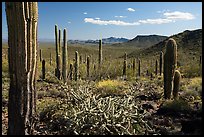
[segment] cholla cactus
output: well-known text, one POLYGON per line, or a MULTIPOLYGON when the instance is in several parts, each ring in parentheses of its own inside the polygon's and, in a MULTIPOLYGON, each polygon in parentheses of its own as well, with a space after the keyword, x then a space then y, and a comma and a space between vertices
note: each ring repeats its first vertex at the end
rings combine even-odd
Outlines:
POLYGON ((180 87, 180 83, 181 75, 179 71, 177 69, 175 72, 173 86, 173 98, 176 99, 178 98, 178 94, 180 87))
POLYGON ((177 59, 177 45, 175 40, 171 38, 170 38, 167 43, 166 46, 166 51, 164 57, 164 73, 163 71, 164 77, 164 98, 166 99, 170 99, 173 88, 173 79, 176 67, 177 59))

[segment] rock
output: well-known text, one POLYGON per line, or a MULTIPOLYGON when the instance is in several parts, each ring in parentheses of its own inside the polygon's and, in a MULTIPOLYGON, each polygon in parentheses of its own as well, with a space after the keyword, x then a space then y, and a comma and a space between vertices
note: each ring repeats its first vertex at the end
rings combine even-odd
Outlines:
POLYGON ((185 120, 181 121, 182 128, 181 131, 187 134, 201 135, 202 133, 202 122, 201 118, 195 118, 197 119, 189 120, 185 120))

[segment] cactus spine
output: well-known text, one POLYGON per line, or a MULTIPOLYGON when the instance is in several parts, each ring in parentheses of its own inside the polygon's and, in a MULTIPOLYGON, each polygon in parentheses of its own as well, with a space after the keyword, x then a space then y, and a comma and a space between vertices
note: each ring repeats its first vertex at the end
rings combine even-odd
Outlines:
POLYGON ((141 70, 140 68, 141 62, 141 61, 138 57, 138 76, 142 75, 141 74, 141 70))
POLYGON ((162 67, 163 63, 163 52, 161 50, 160 55, 160 60, 159 65, 159 69, 160 77, 162 73, 162 69, 163 65, 162 67))
POLYGON ((45 77, 45 60, 43 58, 42 63, 42 78, 44 81, 45 77))
POLYGON ((31 134, 33 129, 33 122, 36 115, 36 98, 37 100, 36 92, 36 79, 38 58, 37 57, 38 51, 37 39, 38 39, 37 35, 38 17, 38 6, 37 2, 5 2, 6 15, 8 30, 8 57, 9 71, 10 83, 9 90, 8 113, 8 135, 20 135, 31 134))
POLYGON ((171 98, 171 94, 173 89, 173 79, 176 67, 177 59, 177 45, 175 40, 171 38, 170 38, 167 43, 166 46, 166 51, 164 55, 164 73, 163 71, 164 77, 164 97, 165 99, 169 99, 171 98))
POLYGON ((156 59, 155 68, 155 75, 157 75, 158 71, 158 61, 156 59))
POLYGON ((66 34, 66 30, 65 28, 63 33, 64 33, 63 37, 64 35, 63 40, 63 59, 62 62, 63 60, 62 65, 62 73, 63 81, 66 82, 67 80, 67 45, 66 34))
POLYGON ((173 84, 174 82, 173 89, 173 98, 176 99, 178 98, 178 94, 180 87, 180 83, 181 75, 179 71, 177 70, 176 69, 174 77, 174 81, 173 84))
POLYGON ((79 80, 78 79, 79 73, 79 58, 78 51, 75 51, 75 81, 79 80))
POLYGON ((90 73, 90 59, 88 55, 87 57, 87 77, 89 77, 90 73))
POLYGON ((125 53, 124 57, 123 70, 123 76, 125 76, 126 78, 127 74, 127 53, 125 53))

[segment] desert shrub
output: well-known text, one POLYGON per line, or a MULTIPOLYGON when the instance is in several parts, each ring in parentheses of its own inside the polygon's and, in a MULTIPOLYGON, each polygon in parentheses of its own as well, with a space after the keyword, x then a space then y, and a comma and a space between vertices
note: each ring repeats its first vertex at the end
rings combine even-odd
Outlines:
POLYGON ((112 80, 108 79, 107 80, 103 80, 98 82, 96 85, 97 88, 99 92, 106 93, 114 94, 118 94, 125 93, 128 88, 127 84, 123 81, 116 80, 112 80))
POLYGON ((177 100, 169 100, 165 102, 164 103, 161 107, 160 110, 165 111, 165 113, 174 114, 172 115, 177 115, 179 113, 188 113, 186 112, 190 113, 188 112, 193 110, 192 109, 188 103, 188 102, 183 99, 179 99, 177 100))

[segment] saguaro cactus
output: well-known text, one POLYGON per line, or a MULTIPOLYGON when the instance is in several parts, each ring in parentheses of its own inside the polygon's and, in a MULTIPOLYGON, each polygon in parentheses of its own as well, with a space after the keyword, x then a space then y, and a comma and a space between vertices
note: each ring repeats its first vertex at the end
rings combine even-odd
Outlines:
POLYGON ((138 76, 142 75, 141 74, 141 70, 140 65, 141 65, 141 61, 138 57, 138 76))
POLYGON ((60 47, 58 47, 59 51, 59 55, 61 52, 61 29, 59 29, 59 42, 58 40, 59 44, 58 46, 60 47))
POLYGON ((199 61, 199 66, 201 66, 202 62, 202 56, 200 56, 199 61))
POLYGON ((134 57, 133 62, 133 76, 135 76, 136 63, 136 59, 134 57))
POLYGON ((99 69, 101 67, 102 61, 102 40, 99 40, 99 69))
POLYGON ((160 54, 160 58, 159 67, 159 71, 161 77, 162 71, 163 59, 163 52, 161 50, 160 54))
POLYGON ((164 73, 163 71, 164 77, 164 98, 166 99, 170 99, 173 88, 173 79, 176 67, 177 59, 177 45, 175 40, 171 38, 170 38, 166 44, 166 51, 164 55, 164 73))
POLYGON ((90 59, 88 55, 87 58, 87 62, 86 60, 87 64, 87 77, 89 77, 90 73, 90 59))
POLYGON ((50 67, 52 64, 52 53, 50 51, 50 67))
POLYGON ((156 59, 155 66, 155 75, 157 75, 158 71, 158 61, 156 59))
POLYGON ((79 80, 78 79, 79 73, 79 58, 78 51, 75 51, 75 81, 79 80))
POLYGON ((173 85, 174 83, 173 88, 173 98, 176 99, 178 98, 178 94, 180 87, 180 83, 181 75, 179 71, 177 69, 175 72, 174 79, 173 85))
POLYGON ((61 80, 62 74, 61 75, 62 66, 62 62, 61 57, 62 56, 58 55, 58 62, 59 66, 58 71, 58 77, 56 77, 60 80, 61 80))
POLYGON ((32 134, 34 121, 36 116, 36 88, 35 88, 37 68, 37 38, 38 10, 38 6, 37 2, 5 2, 6 15, 7 19, 8 33, 8 61, 9 65, 10 85, 9 89, 8 112, 8 135, 19 135, 32 134))
POLYGON ((45 77, 45 60, 43 58, 42 63, 42 78, 44 81, 45 77))
POLYGON ((63 45, 63 58, 62 62, 63 60, 62 65, 62 73, 63 81, 66 82, 67 80, 67 46, 66 33, 66 29, 64 29, 63 45))
POLYGON ((40 62, 42 62, 42 49, 40 49, 40 62))
POLYGON ((126 78, 127 74, 127 53, 125 53, 124 57, 123 70, 123 76, 125 76, 126 78))
POLYGON ((69 76, 70 80, 73 80, 73 64, 71 62, 70 67, 70 71, 69 76))
POLYGON ((59 52, 59 48, 58 35, 58 27, 59 26, 55 25, 55 39, 56 53, 56 64, 55 75, 59 80, 60 78, 60 73, 61 73, 59 69, 60 68, 58 56, 59 54, 60 56, 59 52))

